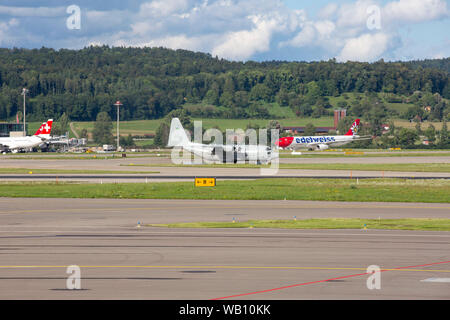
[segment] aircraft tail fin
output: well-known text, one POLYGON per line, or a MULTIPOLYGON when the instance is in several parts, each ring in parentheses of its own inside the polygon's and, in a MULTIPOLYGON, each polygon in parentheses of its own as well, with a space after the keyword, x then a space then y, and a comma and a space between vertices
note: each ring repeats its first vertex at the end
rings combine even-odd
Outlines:
POLYGON ((168 147, 176 147, 176 146, 180 147, 188 145, 191 143, 179 119, 177 118, 173 118, 171 122, 170 132, 168 142, 168 147))
POLYGON ((47 122, 43 122, 34 135, 36 136, 40 134, 41 134, 41 132, 43 128, 46 123, 47 122))
POLYGON ((356 119, 354 123, 352 125, 350 129, 347 133, 346 136, 353 136, 357 135, 357 134, 359 130, 360 123, 360 119, 356 119))
POLYGON ((42 124, 39 129, 38 129, 34 135, 37 136, 50 136, 53 122, 53 119, 50 119, 46 122, 42 123, 42 124))

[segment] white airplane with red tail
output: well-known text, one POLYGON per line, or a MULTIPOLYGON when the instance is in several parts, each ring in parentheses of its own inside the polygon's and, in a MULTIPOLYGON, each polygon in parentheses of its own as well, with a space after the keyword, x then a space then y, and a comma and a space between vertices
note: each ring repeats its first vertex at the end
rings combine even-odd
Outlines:
POLYGON ((362 137, 357 134, 360 124, 360 119, 356 119, 355 121, 349 130, 345 135, 325 136, 314 136, 292 137, 284 137, 279 139, 276 143, 277 146, 281 148, 287 148, 295 150, 303 148, 306 148, 310 150, 325 150, 331 147, 340 146, 347 144, 354 141, 372 139, 366 136, 362 137))
POLYGON ((53 119, 49 119, 48 121, 43 123, 33 136, 18 137, 14 137, 0 138, 0 148, 2 148, 10 151, 15 154, 21 150, 33 148, 38 146, 45 142, 50 138, 51 130, 53 122, 53 119))

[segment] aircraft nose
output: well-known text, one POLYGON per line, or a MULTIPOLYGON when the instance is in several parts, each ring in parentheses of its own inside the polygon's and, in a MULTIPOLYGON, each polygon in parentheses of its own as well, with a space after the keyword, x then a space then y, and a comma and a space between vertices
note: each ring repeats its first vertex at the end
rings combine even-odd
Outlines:
POLYGON ((292 144, 293 138, 294 137, 283 137, 285 138, 280 138, 276 143, 276 145, 282 148, 285 148, 292 144))

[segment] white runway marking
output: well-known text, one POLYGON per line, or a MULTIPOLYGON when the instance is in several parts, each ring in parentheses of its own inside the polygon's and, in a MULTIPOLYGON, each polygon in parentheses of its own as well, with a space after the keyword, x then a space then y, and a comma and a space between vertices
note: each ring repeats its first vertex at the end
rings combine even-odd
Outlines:
POLYGON ((421 282, 426 282, 443 283, 450 283, 450 278, 429 278, 427 279, 421 280, 421 282))

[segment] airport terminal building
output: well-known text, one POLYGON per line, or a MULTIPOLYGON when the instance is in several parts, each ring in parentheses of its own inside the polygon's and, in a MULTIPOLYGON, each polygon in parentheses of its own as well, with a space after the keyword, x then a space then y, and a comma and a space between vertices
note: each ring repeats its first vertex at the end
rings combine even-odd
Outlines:
POLYGON ((5 123, 0 122, 0 137, 10 137, 12 131, 13 132, 23 132, 23 123, 20 124, 16 123, 5 123))

